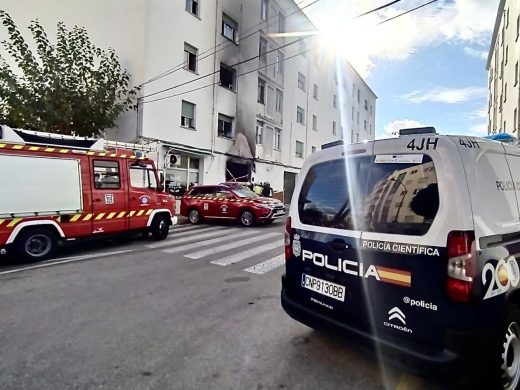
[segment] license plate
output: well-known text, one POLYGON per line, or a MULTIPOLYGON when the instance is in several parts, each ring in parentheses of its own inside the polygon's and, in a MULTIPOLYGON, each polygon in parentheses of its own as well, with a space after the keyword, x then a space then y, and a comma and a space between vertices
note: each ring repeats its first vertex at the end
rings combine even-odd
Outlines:
POLYGON ((276 211, 274 214, 274 216, 284 215, 285 213, 286 212, 282 210, 280 211, 276 211))
POLYGON ((301 283, 302 287, 306 288, 313 291, 325 296, 332 298, 339 301, 344 302, 345 298, 345 287, 328 281, 305 274, 302 274, 302 279, 301 283))

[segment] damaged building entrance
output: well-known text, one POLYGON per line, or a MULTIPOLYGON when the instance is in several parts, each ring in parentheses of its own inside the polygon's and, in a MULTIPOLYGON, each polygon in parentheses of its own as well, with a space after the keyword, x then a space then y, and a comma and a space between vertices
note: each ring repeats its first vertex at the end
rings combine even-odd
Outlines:
POLYGON ((253 168, 253 157, 246 138, 243 134, 238 133, 234 144, 230 149, 228 153, 229 156, 226 162, 226 181, 249 182, 251 179, 253 168))

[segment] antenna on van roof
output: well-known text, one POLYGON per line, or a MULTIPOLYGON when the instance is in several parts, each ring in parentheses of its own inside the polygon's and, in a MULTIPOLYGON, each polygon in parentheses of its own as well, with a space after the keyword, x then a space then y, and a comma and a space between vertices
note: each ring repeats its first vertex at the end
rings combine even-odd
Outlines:
POLYGON ((434 127, 430 126, 431 127, 424 127, 410 128, 400 129, 399 132, 399 136, 411 135, 422 134, 437 134, 436 130, 434 127))

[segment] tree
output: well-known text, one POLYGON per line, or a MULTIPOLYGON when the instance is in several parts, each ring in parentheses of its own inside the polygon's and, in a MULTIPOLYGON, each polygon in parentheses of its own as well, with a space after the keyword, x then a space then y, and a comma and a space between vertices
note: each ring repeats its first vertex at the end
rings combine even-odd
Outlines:
POLYGON ((62 22, 57 23, 57 39, 55 45, 51 44, 43 28, 37 20, 31 22, 29 27, 36 46, 36 55, 33 53, 10 16, 4 11, 0 10, 0 19, 8 34, 8 39, 1 42, 7 52, 11 57, 14 70, 0 54, 0 123, 13 127, 85 136, 98 135, 105 129, 115 127, 115 123, 120 113, 137 108, 134 103, 139 87, 130 88, 129 83, 130 76, 126 69, 122 69, 114 49, 103 50, 94 46, 91 42, 85 29, 76 25, 70 32, 62 22))

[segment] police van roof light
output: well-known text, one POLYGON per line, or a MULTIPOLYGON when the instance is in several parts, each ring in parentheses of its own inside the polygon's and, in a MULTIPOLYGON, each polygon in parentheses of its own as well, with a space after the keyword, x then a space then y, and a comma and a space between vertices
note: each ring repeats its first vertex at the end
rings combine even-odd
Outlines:
POLYGON ((410 128, 400 129, 399 132, 399 136, 411 135, 424 134, 437 134, 436 130, 435 128, 430 126, 431 127, 424 127, 410 128))

